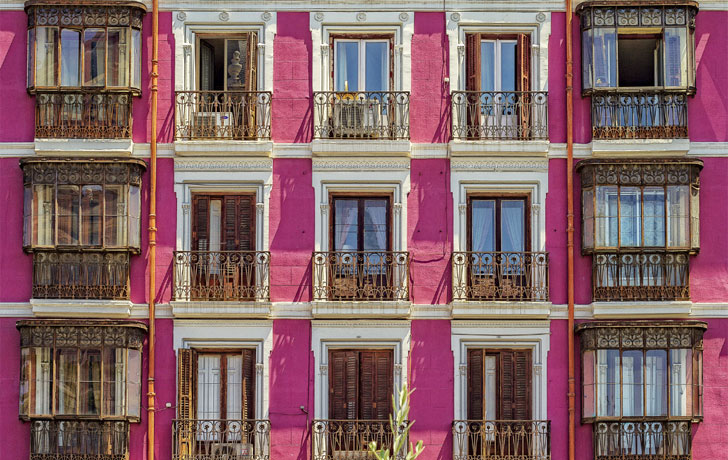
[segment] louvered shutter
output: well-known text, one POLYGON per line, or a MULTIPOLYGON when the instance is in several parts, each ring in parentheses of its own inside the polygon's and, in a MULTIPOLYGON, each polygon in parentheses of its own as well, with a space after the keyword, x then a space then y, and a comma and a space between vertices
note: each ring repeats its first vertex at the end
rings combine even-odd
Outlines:
POLYGON ((480 85, 481 77, 480 73, 481 65, 481 52, 480 54, 481 35, 477 33, 470 34, 466 34, 466 91, 481 91, 480 85))
POLYGON ((375 406, 374 411, 374 419, 379 420, 388 420, 392 410, 393 378, 393 352, 389 350, 375 352, 375 380, 376 378, 374 401, 375 406))
POLYGON ((514 351, 502 351, 500 354, 500 378, 499 419, 504 420, 513 420, 514 379, 514 351))
POLYGON ((358 417, 357 397, 358 383, 358 357, 356 352, 345 350, 331 350, 329 358, 329 386, 330 390, 329 401, 329 417, 336 420, 357 419, 358 417))
POLYGON ((243 394, 241 400, 243 402, 242 413, 242 417, 245 419, 255 419, 255 403, 256 381, 256 355, 254 349, 242 349, 242 365, 243 383, 242 388, 243 394))
POLYGON ((178 429, 176 430, 177 438, 177 450, 181 456, 192 454, 191 453, 192 440, 191 435, 193 431, 193 408, 194 382, 193 378, 194 372, 194 351, 189 349, 179 349, 177 359, 178 371, 177 375, 178 395, 177 407, 178 429))
POLYGON ((531 383, 530 379, 531 355, 530 350, 501 351, 500 370, 501 381, 500 392, 500 413, 499 418, 505 420, 526 420, 530 419, 531 412, 530 389, 531 383))
POLYGON ((370 420, 375 419, 376 407, 375 397, 377 383, 376 378, 378 375, 376 371, 376 356, 375 352, 367 352, 359 352, 359 377, 360 381, 359 388, 359 405, 360 411, 359 418, 366 420, 370 420))
POLYGON ((482 420, 484 416, 483 404, 484 396, 484 351, 480 349, 468 349, 467 374, 468 397, 467 404, 467 418, 470 420, 482 420))
POLYGON ((224 248, 229 251, 238 250, 242 251, 255 249, 254 238, 254 212, 253 208, 254 204, 253 196, 224 196, 223 236, 224 248))
POLYGON ((531 100, 531 95, 527 93, 531 90, 530 79, 531 56, 530 36, 526 34, 519 34, 517 38, 517 73, 518 77, 517 84, 517 90, 522 92, 521 97, 522 103, 519 115, 521 126, 521 137, 526 138, 530 138, 533 134, 531 131, 531 113, 529 109, 531 100))
POLYGON ((248 32, 246 35, 246 42, 247 46, 246 55, 246 68, 245 83, 244 87, 246 91, 257 91, 257 65, 258 49, 257 51, 258 39, 257 32, 248 32))
POLYGON ((191 250, 206 251, 209 249, 209 210, 210 200, 208 196, 195 196, 193 199, 192 241, 191 250))

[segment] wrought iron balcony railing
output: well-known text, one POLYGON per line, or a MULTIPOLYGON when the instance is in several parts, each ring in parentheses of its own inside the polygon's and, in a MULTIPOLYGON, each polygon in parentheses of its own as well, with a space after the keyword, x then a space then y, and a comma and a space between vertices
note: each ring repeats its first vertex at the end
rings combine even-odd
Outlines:
POLYGON ((270 421, 259 419, 233 420, 179 420, 173 420, 172 430, 173 440, 173 447, 172 460, 270 460, 270 421))
POLYGON ((101 139, 130 139, 132 131, 132 94, 128 92, 89 91, 85 90, 81 92, 37 92, 35 96, 35 117, 36 121, 35 138, 78 138, 101 139))
POLYGON ((269 279, 270 253, 266 251, 175 251, 174 255, 173 286, 173 300, 184 301, 260 301, 269 300, 269 279))
POLYGON ((453 425, 453 460, 551 460, 550 429, 550 421, 534 420, 511 421, 501 420, 454 420, 453 425))
POLYGON ((234 140, 254 140, 271 139, 271 92, 261 91, 177 91, 176 96, 176 115, 175 136, 176 140, 200 140, 204 139, 213 140, 217 139, 234 140))
MULTIPOLYGON (((394 434, 388 421, 378 420, 314 420, 312 426, 312 460, 374 460, 375 458, 369 451, 368 446, 370 442, 375 442, 379 449, 386 448, 393 449, 394 434)), ((393 452, 393 457, 402 460, 406 457, 409 442, 405 442, 400 452, 393 452)), ((409 421, 398 428, 399 433, 403 433, 409 421)))
POLYGON ((313 294, 314 300, 352 301, 364 300, 385 301, 409 301, 409 252, 379 251, 333 251, 331 252, 313 252, 313 294))
POLYGON ((314 137, 327 139, 401 139, 406 140, 410 139, 409 116, 409 109, 410 93, 401 91, 375 92, 329 92, 314 92, 314 137))
POLYGON ((690 300, 689 281, 689 254, 685 252, 635 252, 633 253, 594 253, 593 258, 593 301, 649 301, 690 300))
POLYGON ((692 459, 691 450, 691 423, 687 421, 654 421, 614 422, 600 422, 594 423, 593 429, 595 460, 688 460, 692 459))
POLYGON ((548 253, 544 252, 454 252, 452 256, 453 290, 453 300, 499 301, 504 300, 511 301, 547 301, 549 297, 548 274, 548 253))
POLYGON ((104 299, 125 300, 129 299, 129 260, 130 256, 128 252, 106 252, 102 251, 88 252, 53 252, 38 251, 33 253, 33 298, 82 299, 104 299))
POLYGON ((31 428, 31 437, 30 460, 123 460, 128 459, 129 432, 129 425, 127 421, 49 420, 33 420, 31 428))
POLYGON ((548 139, 548 107, 547 92, 525 92, 521 91, 499 92, 455 91, 452 95, 452 138, 458 140, 523 140, 548 139))
POLYGON ((670 92, 656 90, 652 91, 595 93, 591 97, 592 111, 592 133, 593 139, 640 139, 688 138, 687 105, 687 94, 683 92, 670 92))

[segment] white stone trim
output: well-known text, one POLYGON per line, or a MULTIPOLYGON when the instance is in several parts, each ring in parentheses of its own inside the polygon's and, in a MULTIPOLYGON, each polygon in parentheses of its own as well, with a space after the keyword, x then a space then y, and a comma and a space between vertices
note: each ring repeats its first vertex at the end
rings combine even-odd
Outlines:
POLYGON ((549 152, 549 140, 543 140, 521 141, 516 140, 496 141, 470 141, 454 140, 449 143, 450 156, 454 157, 483 156, 487 155, 512 157, 517 156, 546 157, 549 152))
POLYGON ((328 360, 329 350, 338 348, 359 349, 394 349, 394 366, 396 370, 401 365, 402 372, 394 372, 393 378, 395 391, 407 382, 409 365, 408 361, 410 349, 410 323, 406 321, 389 320, 385 321, 323 321, 313 320, 312 325, 312 349, 314 354, 315 370, 315 402, 313 419, 328 419, 328 360))
POLYGON ((692 302, 688 301, 662 301, 632 302, 615 301, 611 302, 593 302, 591 305, 592 317, 596 319, 607 318, 627 318, 631 319, 650 318, 685 318, 690 316, 692 306, 692 302))
MULTIPOLYGON (((324 13, 313 11, 319 7, 308 1, 304 9, 310 11, 310 25, 312 40, 312 83, 313 91, 327 91, 331 90, 328 76, 333 50, 328 50, 330 33, 345 33, 350 34, 363 33, 393 33, 395 50, 394 71, 394 87, 389 91, 411 91, 411 50, 412 36, 414 32, 414 11, 407 11, 405 15, 397 11, 374 11, 368 9, 363 22, 356 11, 328 11, 324 13), (401 47, 401 52, 397 52, 397 47, 401 47)), ((357 8, 361 8, 361 2, 358 2, 357 8)), ((344 6, 337 2, 337 7, 344 6)), ((371 9, 371 4, 366 6, 371 9)))
POLYGON ((410 147, 410 157, 413 159, 434 159, 449 158, 450 154, 448 150, 448 143, 442 143, 433 144, 425 143, 413 143, 410 147))
POLYGON ((268 318, 270 314, 270 309, 271 303, 266 301, 259 301, 237 302, 231 301, 227 302, 223 301, 171 301, 172 313, 175 318, 268 318))
POLYGON ((311 143, 274 143, 271 155, 274 158, 312 158, 311 143))
POLYGON ((132 301, 114 300, 82 300, 50 299, 31 299, 30 303, 33 315, 37 317, 43 317, 47 316, 60 317, 127 318, 131 316, 132 305, 132 301))
POLYGON ((36 138, 34 144, 35 153, 38 155, 62 155, 66 156, 70 155, 79 156, 131 156, 134 146, 134 144, 131 139, 40 139, 36 138))
POLYGON ((513 318, 548 319, 551 312, 551 302, 505 301, 493 301, 489 302, 475 301, 452 301, 452 317, 457 319, 472 318, 491 318, 495 319, 504 317, 513 318))
POLYGON ((410 319, 446 319, 448 320, 452 318, 450 304, 439 304, 435 305, 425 304, 413 304, 410 308, 410 319))
POLYGON ((352 140, 339 140, 317 139, 312 141, 310 145, 312 155, 317 156, 341 156, 346 157, 354 155, 367 157, 374 156, 407 156, 410 152, 410 141, 406 140, 382 140, 364 141, 360 142, 352 140))
POLYGON ((183 348, 256 348, 256 366, 262 365, 263 373, 256 372, 256 410, 257 418, 269 419, 269 395, 270 357, 273 341, 272 321, 211 320, 174 320, 173 342, 175 354, 178 349, 183 348))
POLYGON ((179 156, 225 156, 227 157, 239 155, 244 156, 270 156, 273 148, 273 141, 257 141, 253 140, 249 141, 225 140, 202 140, 200 141, 176 141, 174 145, 175 154, 179 156))
POLYGON ((411 302, 407 301, 312 301, 312 313, 314 318, 349 318, 353 319, 370 318, 407 318, 410 314, 410 310, 411 302))
POLYGON ((310 302, 274 302, 271 304, 270 319, 312 319, 312 307, 310 302))
MULTIPOLYGON (((645 157, 674 156, 715 157, 717 158, 728 157, 728 142, 689 142, 685 139, 658 139, 654 140, 598 140, 585 144, 574 144, 574 158, 589 158, 593 156, 607 156, 634 157, 641 158, 645 157)), ((548 151, 548 158, 566 158, 566 143, 550 143, 548 151)))
POLYGON ((534 369, 532 376, 532 420, 548 420, 547 408, 548 372, 547 359, 550 346, 550 321, 505 321, 453 321, 451 328, 451 347, 454 357, 454 420, 460 420, 467 419, 467 373, 461 374, 462 365, 467 367, 467 349, 472 348, 482 348, 505 349, 516 348, 532 350, 532 362, 534 369))

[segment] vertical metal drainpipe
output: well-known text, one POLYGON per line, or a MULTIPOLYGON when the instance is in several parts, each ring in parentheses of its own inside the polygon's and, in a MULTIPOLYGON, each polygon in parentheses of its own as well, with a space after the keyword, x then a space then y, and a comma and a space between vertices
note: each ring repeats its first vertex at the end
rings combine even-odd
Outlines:
POLYGON ((147 460, 154 460, 155 454, 155 366, 156 337, 155 322, 155 304, 156 288, 155 284, 156 268, 156 193, 157 171, 157 132, 158 68, 158 23, 159 19, 158 0, 153 0, 152 22, 153 23, 152 34, 151 85, 151 127, 150 148, 151 152, 150 165, 150 189, 148 233, 149 239, 149 289, 148 293, 149 311, 149 346, 147 391, 148 405, 147 446, 147 460))
POLYGON ((565 42, 566 50, 566 91, 567 139, 567 160, 566 164, 567 186, 567 261, 568 273, 567 277, 568 311, 567 334, 568 342, 568 460, 574 460, 575 450, 575 373, 574 348, 574 211, 573 156, 573 52, 572 21, 573 17, 572 6, 572 0, 566 0, 565 42))

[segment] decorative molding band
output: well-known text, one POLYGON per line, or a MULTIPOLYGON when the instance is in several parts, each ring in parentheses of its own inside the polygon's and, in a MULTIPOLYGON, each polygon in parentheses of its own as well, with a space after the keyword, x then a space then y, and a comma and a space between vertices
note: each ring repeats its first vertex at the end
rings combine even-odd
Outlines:
POLYGON ((10 157, 31 156, 35 155, 34 142, 0 142, 0 157, 10 157))
POLYGON ((548 171, 548 159, 530 159, 524 160, 513 158, 483 158, 478 160, 473 159, 463 160, 457 159, 451 160, 451 170, 455 171, 459 170, 466 171, 470 170, 483 171, 530 171, 537 170, 548 171))
POLYGON ((351 319, 372 318, 407 318, 410 313, 410 302, 383 301, 381 302, 370 301, 354 302, 344 302, 314 301, 312 304, 312 313, 314 318, 347 318, 351 319))
POLYGON ((31 299, 30 304, 33 315, 37 317, 64 317, 77 318, 81 317, 98 318, 130 318, 133 305, 131 301, 97 300, 71 300, 49 299, 31 299))
POLYGON ((272 302, 270 308, 270 319, 312 319, 312 305, 308 302, 272 302))
POLYGON ((510 317, 515 318, 548 319, 551 311, 551 304, 548 302, 484 302, 462 301, 454 301, 452 304, 452 318, 495 318, 510 317))
POLYGON ((210 328, 223 327, 228 328, 232 327, 239 328, 260 327, 265 328, 270 328, 273 326, 273 322, 269 320, 257 320, 235 319, 175 319, 174 322, 175 327, 194 328, 210 328))
POLYGON ((379 320, 312 320, 312 326, 316 328, 340 328, 344 329, 363 328, 373 328, 377 329, 384 328, 410 328, 410 321, 406 320, 389 320, 385 321, 379 320))
POLYGON ((274 143, 273 146, 271 156, 274 158, 311 158, 312 155, 311 150, 311 144, 307 143, 274 143))
POLYGON ((549 140, 517 141, 464 141, 456 140, 450 142, 448 146, 451 157, 510 157, 547 157, 549 150, 549 140))
POLYGON ((234 156, 249 156, 266 157, 270 156, 273 146, 272 141, 245 141, 223 140, 215 140, 211 141, 181 141, 175 142, 174 147, 176 155, 181 156, 223 156, 227 157, 234 156))
POLYGON ((444 143, 434 144, 418 144, 412 143, 410 149, 410 157, 413 159, 436 159, 447 158, 450 156, 448 146, 449 145, 444 143))
MULTIPOLYGON (((479 329, 512 329, 516 328, 521 329, 535 329, 550 330, 550 321, 546 320, 541 321, 533 320, 529 321, 525 320, 453 320, 451 326, 453 330, 456 329, 474 328, 479 329)), ((503 335, 508 336, 508 332, 504 332, 503 335)), ((453 332, 452 335, 458 335, 457 332, 453 332)))
POLYGON ((449 304, 429 305, 431 304, 413 304, 410 308, 410 319, 424 320, 427 319, 451 319, 452 315, 451 312, 451 308, 449 304))
MULTIPOLYGON (((701 157, 728 157, 728 142, 689 142, 689 146, 685 145, 686 140, 679 139, 674 142, 667 140, 655 140, 638 143, 634 140, 626 141, 621 140, 607 141, 597 141, 584 144, 574 144, 574 158, 589 158, 593 156, 605 156, 636 157, 641 158, 647 156, 678 156, 683 155, 701 157), (625 150, 619 150, 618 145, 626 145, 625 150)), ((548 158, 566 158, 566 144, 560 143, 550 143, 548 158)))
POLYGON ((134 149, 134 144, 131 139, 36 139, 34 143, 35 153, 39 155, 48 155, 99 156, 127 156, 131 155, 134 149))
POLYGON ((270 314, 270 302, 214 302, 192 301, 188 302, 184 301, 171 301, 172 313, 175 318, 200 318, 205 317, 228 318, 256 318, 267 319, 270 314))
MULTIPOLYGON (((174 143, 157 143, 157 158, 172 158, 175 156, 174 147, 174 143)), ((149 143, 135 143, 133 146, 132 156, 136 157, 149 158, 151 155, 151 148, 149 143)))
POLYGON ((407 140, 372 140, 360 142, 352 140, 320 139, 314 139, 310 145, 311 151, 314 156, 343 157, 361 157, 368 158, 372 156, 388 157, 397 156, 408 156, 410 152, 412 144, 407 140))
POLYGON ((233 160, 227 159, 211 159, 199 160, 179 159, 175 159, 175 171, 244 171, 248 172, 253 171, 271 171, 273 164, 272 159, 237 159, 233 160))
POLYGON ((388 159, 384 160, 376 159, 326 159, 314 158, 312 167, 314 171, 349 170, 371 171, 394 170, 408 170, 410 167, 410 161, 408 158, 402 159, 388 159))

